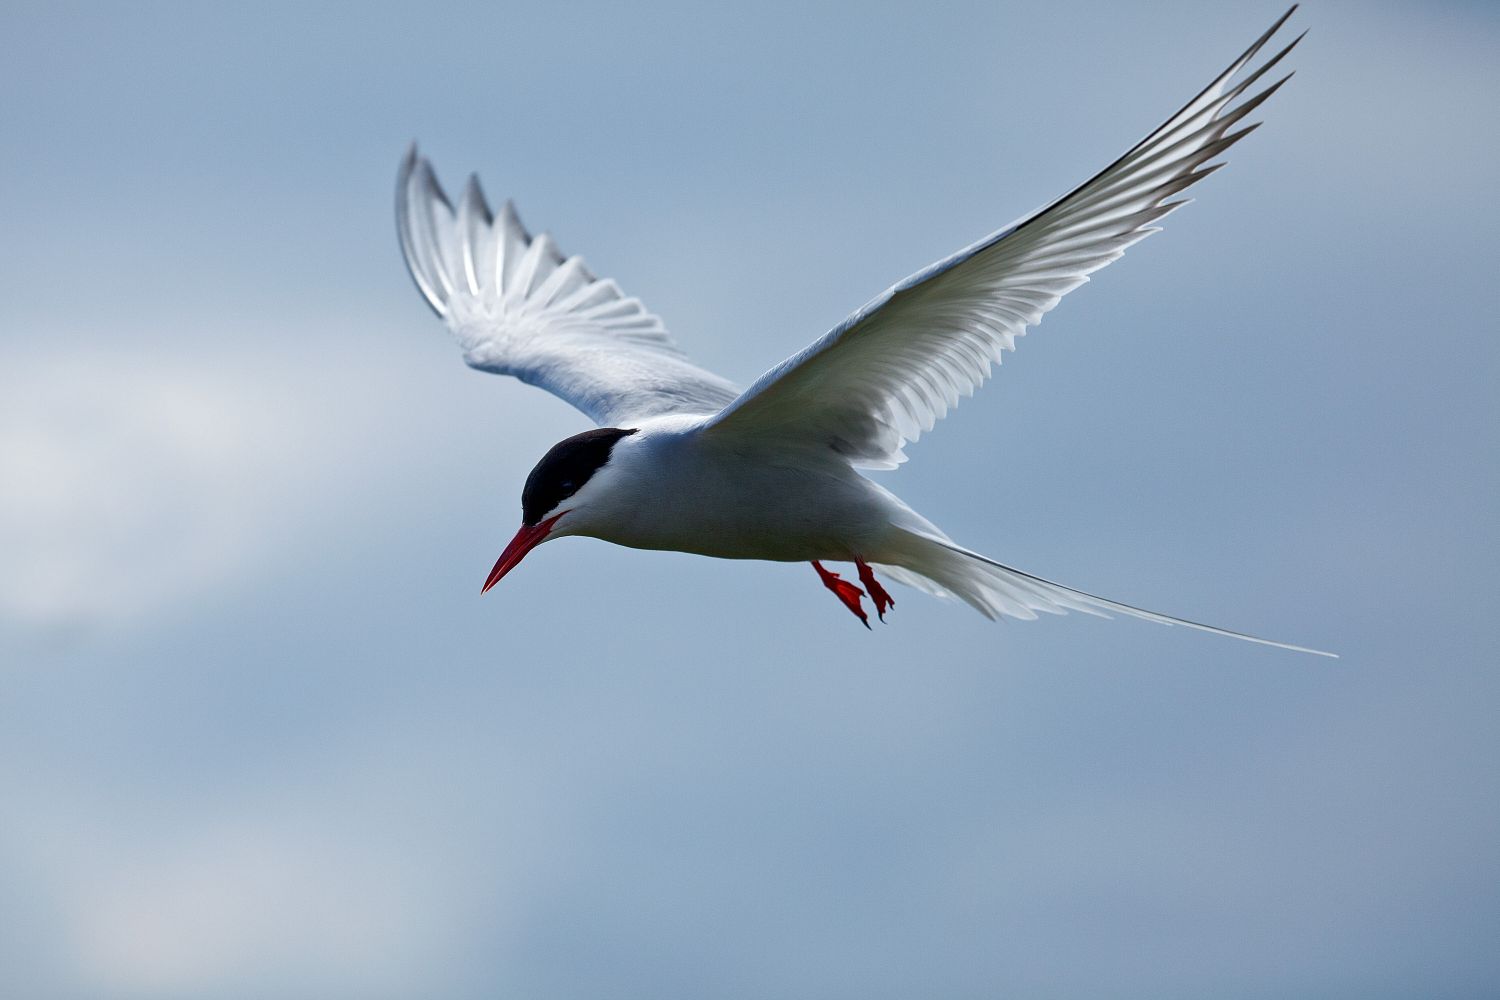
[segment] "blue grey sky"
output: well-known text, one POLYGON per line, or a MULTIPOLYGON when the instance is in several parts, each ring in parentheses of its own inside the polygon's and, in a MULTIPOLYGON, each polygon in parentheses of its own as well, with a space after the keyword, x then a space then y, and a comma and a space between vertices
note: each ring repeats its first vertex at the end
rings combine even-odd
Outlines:
POLYGON ((0 995, 37 998, 734 997, 1469 997, 1500 993, 1500 690, 1492 577, 1500 543, 1495 161, 1500 20, 1486 4, 1308 3, 1292 23, 1312 30, 1259 130, 1157 235, 1073 294, 884 482, 963 543, 1045 576, 1136 605, 1342 653, 1331 662, 1141 622, 1068 618, 994 625, 963 607, 902 590, 891 623, 866 634, 802 566, 723 562, 573 540, 545 547, 483 599, 478 586, 519 519, 519 488, 536 457, 586 420, 549 395, 465 368, 401 267, 390 209, 396 164, 417 138, 452 188, 469 172, 657 311, 697 360, 745 384, 895 280, 1058 195, 1112 159, 1188 99, 1281 12, 1279 6, 1156 3, 916 5, 6 5, 0 11, 0 553, 0 995))

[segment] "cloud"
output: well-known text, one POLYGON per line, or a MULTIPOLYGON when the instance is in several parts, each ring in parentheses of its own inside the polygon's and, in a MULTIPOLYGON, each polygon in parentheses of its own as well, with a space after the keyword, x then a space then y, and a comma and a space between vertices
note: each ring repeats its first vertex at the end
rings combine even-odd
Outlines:
POLYGON ((421 421, 410 414, 385 412, 401 376, 399 359, 323 359, 310 350, 157 352, 137 343, 133 349, 44 354, 10 359, 0 372, 0 549, 8 554, 0 570, 0 620, 46 629, 111 626, 144 620, 268 565, 320 523, 326 523, 364 477, 380 474, 382 451, 362 445, 375 435, 400 450, 404 430, 421 421))

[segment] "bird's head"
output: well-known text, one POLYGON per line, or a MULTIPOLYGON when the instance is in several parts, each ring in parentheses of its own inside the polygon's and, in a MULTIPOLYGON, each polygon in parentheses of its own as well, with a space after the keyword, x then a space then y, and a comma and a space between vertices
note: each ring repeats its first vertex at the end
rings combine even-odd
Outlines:
POLYGON ((522 492, 523 524, 497 560, 481 591, 486 592, 520 562, 529 551, 551 537, 583 533, 592 509, 607 492, 596 476, 610 461, 613 450, 621 439, 637 433, 637 429, 599 428, 568 437, 551 448, 529 474, 522 492))

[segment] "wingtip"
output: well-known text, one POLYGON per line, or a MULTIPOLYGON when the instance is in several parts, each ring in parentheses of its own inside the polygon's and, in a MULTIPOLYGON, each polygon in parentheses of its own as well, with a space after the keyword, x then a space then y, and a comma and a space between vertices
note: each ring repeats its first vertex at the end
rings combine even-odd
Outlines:
MULTIPOLYGON (((1255 57, 1264 46, 1282 27, 1297 9, 1297 5, 1294 4, 1248 48, 1240 56, 1218 79, 1212 87, 1226 82, 1237 74, 1255 57)), ((1272 64, 1294 46, 1301 36, 1300 36, 1269 62, 1272 64)), ((1258 72, 1263 72, 1266 67, 1258 72)))
POLYGON ((484 193, 478 173, 470 173, 466 182, 463 199, 477 206, 482 208, 487 219, 492 215, 487 199, 484 193))
POLYGON ((453 210, 453 206, 446 192, 443 188, 430 162, 423 156, 418 160, 415 169, 418 178, 427 196, 447 208, 450 214, 453 210))
POLYGON ((506 198, 497 217, 499 224, 505 232, 514 232, 524 243, 529 245, 533 238, 520 217, 512 198, 506 198))

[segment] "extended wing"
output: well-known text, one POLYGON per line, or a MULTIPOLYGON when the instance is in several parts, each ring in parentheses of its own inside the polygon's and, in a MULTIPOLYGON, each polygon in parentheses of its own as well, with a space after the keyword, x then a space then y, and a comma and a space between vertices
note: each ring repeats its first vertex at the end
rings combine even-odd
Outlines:
POLYGON ((595 278, 580 257, 564 257, 548 234, 531 237, 508 200, 495 218, 473 176, 455 210, 438 183, 429 163, 410 147, 398 177, 396 214, 401 245, 411 276, 431 307, 448 322, 470 367, 512 376, 556 394, 601 425, 621 426, 651 416, 670 413, 714 413, 733 400, 739 391, 731 383, 689 362, 673 344, 659 318, 645 309, 638 299, 626 297, 613 280, 595 278))
POLYGON ((827 447, 861 467, 890 468, 905 460, 902 445, 917 438, 989 377, 991 365, 1067 293, 1157 228, 1151 225, 1186 201, 1170 199, 1223 164, 1204 165, 1258 126, 1234 127, 1284 82, 1286 76, 1242 101, 1240 97, 1295 45, 1301 36, 1233 87, 1230 83, 1294 11, 1294 6, 1195 99, 1102 172, 1054 203, 893 286, 805 350, 769 371, 712 421, 710 431, 827 447))

